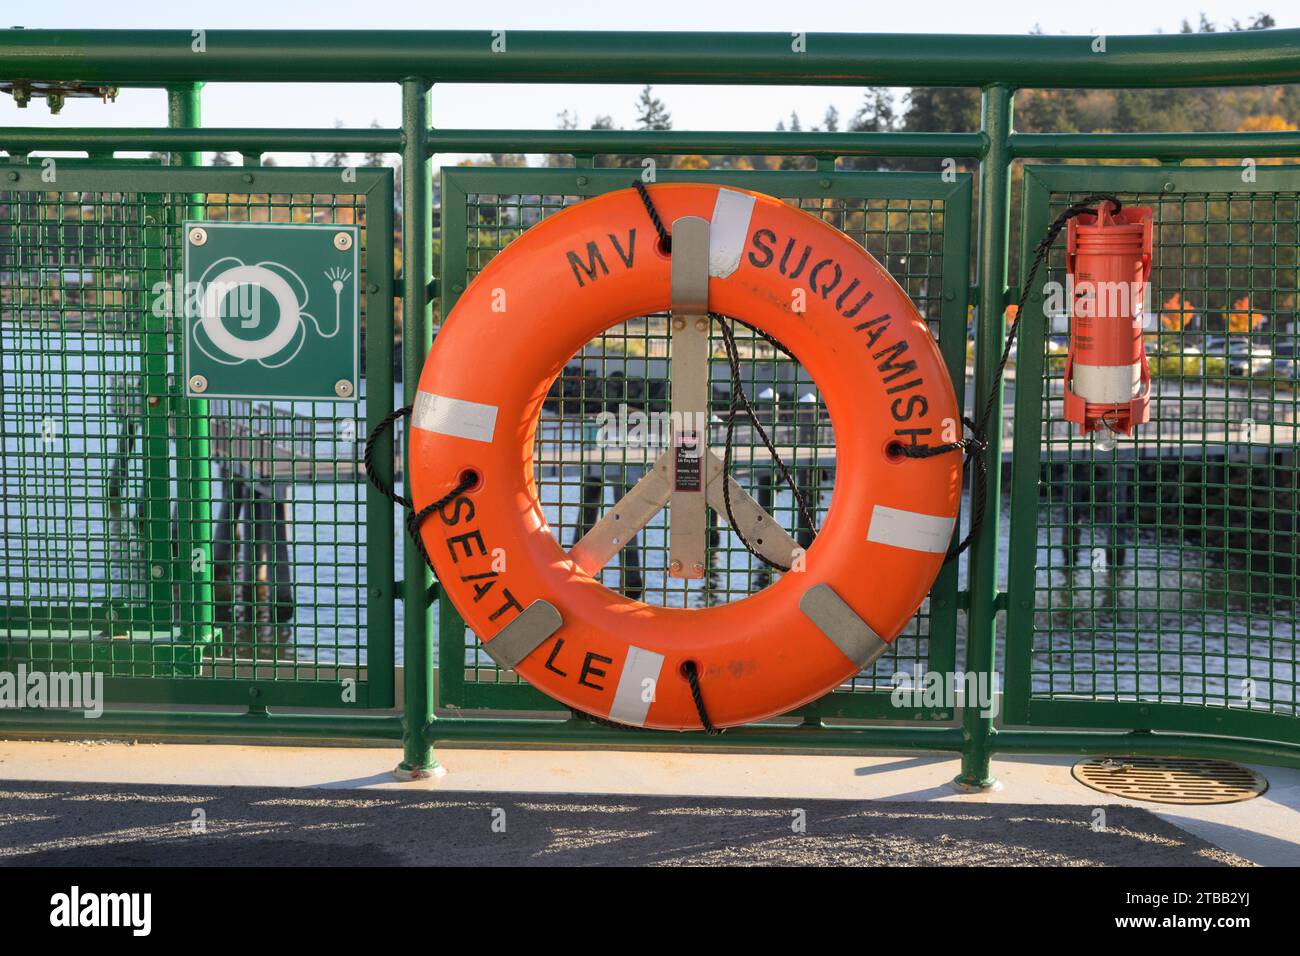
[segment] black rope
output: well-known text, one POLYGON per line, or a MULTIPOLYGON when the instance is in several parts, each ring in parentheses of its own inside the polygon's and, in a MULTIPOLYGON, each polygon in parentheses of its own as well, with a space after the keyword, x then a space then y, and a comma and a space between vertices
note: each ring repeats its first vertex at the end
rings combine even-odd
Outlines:
POLYGON ((1055 219, 1037 245, 1019 297, 1016 313, 1009 326, 1003 351, 994 375, 994 380, 977 423, 963 416, 962 423, 971 433, 971 437, 939 445, 896 445, 898 452, 906 457, 927 458, 953 451, 973 450, 967 460, 974 463, 971 487, 972 513, 968 532, 958 545, 947 554, 946 561, 952 560, 966 550, 979 531, 986 513, 987 463, 983 453, 988 444, 987 432, 990 419, 996 406, 1004 373, 1014 346, 1028 299, 1038 273, 1056 240, 1069 221, 1081 214, 1091 212, 1098 203, 1111 202, 1115 214, 1123 207, 1121 201, 1112 194, 1095 192, 1073 203, 1055 219))
POLYGON ((634 186, 638 192, 647 213, 657 232, 662 251, 666 254, 671 252, 671 235, 660 217, 644 184, 639 179, 634 181, 634 186))
POLYGON ((766 342, 772 347, 793 361, 798 361, 795 355, 779 341, 767 333, 739 319, 734 319, 739 323, 766 342))
POLYGON ((463 474, 455 487, 445 495, 417 512, 409 501, 384 482, 373 466, 375 445, 384 432, 393 426, 395 422, 411 413, 413 407, 408 405, 394 411, 378 423, 368 436, 363 451, 363 464, 367 479, 382 494, 393 503, 406 511, 405 523, 408 534, 429 567, 434 567, 420 532, 423 523, 433 512, 438 511, 475 486, 478 478, 471 473, 463 474))
MULTIPOLYGON (((688 681, 693 702, 700 720, 702 729, 708 736, 717 736, 725 733, 725 728, 718 728, 712 723, 704 703, 697 670, 695 662, 687 660, 682 666, 682 672, 688 681)), ((657 729, 624 724, 570 707, 570 711, 573 717, 598 725, 623 730, 653 731, 657 729)))
POLYGON ((409 508, 410 504, 405 498, 397 494, 393 488, 386 485, 377 473, 373 465, 375 445, 384 432, 391 428, 395 422, 411 413, 413 406, 407 405, 392 412, 377 424, 366 439, 363 452, 363 465, 367 478, 372 485, 391 502, 403 508, 409 508))
POLYGON ((731 497, 729 476, 731 471, 735 424, 737 416, 737 401, 742 405, 777 467, 782 478, 792 491, 801 519, 806 527, 815 535, 816 525, 801 491, 758 418, 744 391, 737 348, 729 319, 712 312, 709 316, 719 323, 732 377, 729 410, 724 447, 723 478, 723 493, 726 516, 732 529, 748 552, 769 567, 786 573, 791 569, 769 559, 750 544, 734 515, 731 497))
POLYGON ((691 693, 703 730, 710 736, 716 736, 724 732, 712 724, 704 704, 697 668, 695 662, 688 660, 682 666, 682 670, 686 677, 690 686, 691 693))
POLYGON ((470 474, 464 474, 453 489, 441 498, 431 503, 419 511, 408 510, 406 521, 407 532, 431 569, 433 565, 420 532, 425 520, 436 511, 440 510, 477 484, 477 478, 470 474))
POLYGON ((969 417, 963 416, 961 420, 964 427, 972 433, 970 437, 938 445, 927 445, 895 443, 890 449, 906 457, 924 459, 953 451, 971 451, 966 462, 972 465, 974 476, 972 487, 972 513, 967 535, 945 556, 945 563, 953 560, 966 550, 982 525, 986 507, 985 497, 981 491, 987 486, 987 463, 982 453, 986 443, 978 426, 969 417))

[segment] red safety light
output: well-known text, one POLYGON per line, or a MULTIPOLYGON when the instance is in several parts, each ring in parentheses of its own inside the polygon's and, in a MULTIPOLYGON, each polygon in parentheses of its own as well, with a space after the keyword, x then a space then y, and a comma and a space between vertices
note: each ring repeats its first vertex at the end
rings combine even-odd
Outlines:
POLYGON ((1071 299, 1070 346, 1065 369, 1064 418, 1079 425, 1083 434, 1096 432, 1099 444, 1110 444, 1116 434, 1131 435, 1134 426, 1149 421, 1150 376, 1143 337, 1144 298, 1152 264, 1153 212, 1150 207, 1126 207, 1112 213, 1112 202, 1102 201, 1098 213, 1083 213, 1068 221, 1067 258, 1071 299))

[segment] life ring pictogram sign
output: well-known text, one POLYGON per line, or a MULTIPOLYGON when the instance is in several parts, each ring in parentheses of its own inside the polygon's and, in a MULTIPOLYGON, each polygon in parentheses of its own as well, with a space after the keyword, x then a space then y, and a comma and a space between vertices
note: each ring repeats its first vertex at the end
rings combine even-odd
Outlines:
POLYGON ((685 670, 693 664, 713 725, 724 728, 782 713, 825 694, 875 659, 902 630, 928 593, 953 538, 960 497, 961 455, 899 456, 898 444, 938 444, 961 419, 950 378, 924 320, 893 277, 854 241, 823 221, 767 195, 713 185, 661 184, 648 189, 664 224, 694 216, 708 221, 708 310, 742 320, 783 342, 818 384, 837 441, 837 472, 829 512, 800 566, 744 600, 702 609, 654 608, 603 586, 554 539, 537 497, 533 456, 535 432, 547 391, 570 358, 607 329, 632 318, 668 310, 672 259, 660 249, 637 191, 628 189, 584 201, 538 223, 499 254, 469 285, 441 329, 424 366, 412 419, 409 456, 413 506, 421 510, 471 479, 475 484, 424 520, 421 532, 441 587, 496 661, 567 706, 624 724, 687 731, 702 727, 685 670))

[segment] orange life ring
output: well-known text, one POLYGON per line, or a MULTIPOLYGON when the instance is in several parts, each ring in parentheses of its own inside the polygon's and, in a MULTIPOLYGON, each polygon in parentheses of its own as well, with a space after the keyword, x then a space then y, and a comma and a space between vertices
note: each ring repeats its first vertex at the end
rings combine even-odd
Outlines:
POLYGON ((936 444, 961 427, 952 383, 925 322, 900 286, 860 245, 827 223, 770 196, 713 184, 659 184, 649 189, 664 224, 689 215, 711 221, 708 308, 745 321, 786 345, 818 384, 837 442, 837 473, 827 517, 799 569, 743 600, 704 609, 655 608, 604 587, 561 549, 550 531, 536 493, 533 453, 536 428, 547 391, 572 356, 609 328, 631 318, 668 311, 671 259, 658 246, 638 193, 630 188, 580 202, 530 228, 486 266, 465 291, 439 332, 422 371, 410 436, 410 481, 414 507, 421 510, 469 480, 475 484, 425 519, 421 533, 442 589, 496 660, 566 706, 622 723, 662 729, 693 730, 702 726, 684 669, 693 663, 708 715, 718 728, 786 712, 835 688, 880 654, 905 626, 930 589, 951 543, 960 497, 961 455, 905 458, 895 443, 936 444), (795 288, 805 289, 805 311, 794 311, 795 288))

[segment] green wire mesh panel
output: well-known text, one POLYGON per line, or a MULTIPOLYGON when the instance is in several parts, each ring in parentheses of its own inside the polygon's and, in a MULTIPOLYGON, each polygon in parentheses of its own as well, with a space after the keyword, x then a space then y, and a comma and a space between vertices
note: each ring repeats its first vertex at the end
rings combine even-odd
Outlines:
MULTIPOLYGON (((1066 320, 1031 309, 1025 329, 1016 421, 1018 470, 1013 509, 1011 668, 1023 696, 1018 715, 1038 723, 1076 716, 1080 704, 1103 703, 1111 725, 1242 732, 1262 736, 1285 726, 1293 735, 1297 710, 1297 486, 1297 251, 1300 246, 1300 170, 1259 170, 1258 182, 1244 183, 1239 170, 1092 170, 1082 174, 1057 169, 1027 173, 1026 250, 1067 204, 1093 191, 1114 191, 1125 204, 1155 208, 1154 260, 1144 326, 1152 380, 1151 421, 1112 451, 1099 451, 1062 417, 1066 320), (1033 593, 1032 613, 1021 607, 1033 593)), ((1065 281, 1065 242, 1059 242, 1049 260, 1049 280, 1065 281)))
MULTIPOLYGON (((658 313, 613 326, 571 358, 550 391, 540 419, 534 460, 539 498, 556 542, 567 551, 641 478, 667 445, 670 390, 668 316, 658 313)), ((967 234, 968 205, 949 210, 955 190, 947 184, 889 192, 886 177, 838 176, 833 196, 819 177, 751 174, 721 181, 778 195, 847 233, 871 252, 900 281, 938 336, 942 326, 960 376, 965 342, 962 306, 944 298, 951 279, 964 287, 966 258, 954 254, 953 230, 967 234)), ((579 184, 572 171, 445 170, 442 213, 445 286, 462 287, 526 227, 587 196, 628 186, 632 173, 591 169, 579 184)), ((740 360, 740 384, 791 475, 816 526, 825 516, 835 487, 836 450, 831 424, 815 384, 797 362, 742 324, 733 323, 740 360)), ((670 576, 666 508, 599 573, 604 585, 654 606, 700 608, 741 600, 772 583, 774 572, 753 557, 721 516, 710 513, 705 577, 688 581, 670 576)), ((816 711, 823 714, 915 716, 922 708, 901 714, 870 692, 890 689, 892 675, 948 668, 953 646, 953 620, 927 600, 892 648, 874 667, 849 681, 816 711), (852 697, 873 698, 869 704, 842 701, 852 697)), ((448 608, 444 608, 440 701, 465 706, 545 705, 540 697, 521 695, 514 673, 500 671, 448 608), (465 685, 453 685, 452 661, 464 659, 465 685)), ((754 428, 737 404, 732 475, 806 548, 816 531, 800 518, 795 495, 754 428)), ((717 322, 710 331, 710 446, 721 454, 732 403, 732 377, 717 322)), ((715 177, 660 174, 660 180, 698 180, 715 177)), ((947 577, 936 590, 955 606, 947 577)), ((923 713, 928 718, 949 716, 938 708, 923 713)))
MULTIPOLYGON (((2 403, 0 649, 7 667, 21 662, 31 670, 95 669, 110 677, 110 701, 186 700, 196 702, 366 704, 371 686, 344 696, 339 683, 367 664, 392 672, 392 610, 374 617, 367 593, 367 489, 359 464, 368 405, 351 402, 188 401, 180 390, 181 230, 185 218, 219 221, 365 224, 379 204, 374 246, 364 242, 363 269, 372 281, 391 272, 391 204, 384 198, 388 176, 366 176, 360 185, 340 187, 337 174, 259 171, 259 192, 234 172, 79 168, 60 171, 55 192, 33 169, 0 197, 0 335, 3 341, 2 403)), ((391 408, 391 305, 371 295, 364 304, 371 320, 387 328, 388 354, 373 357, 385 370, 372 414, 391 408)), ((376 562, 392 567, 391 538, 381 537, 376 562)))

